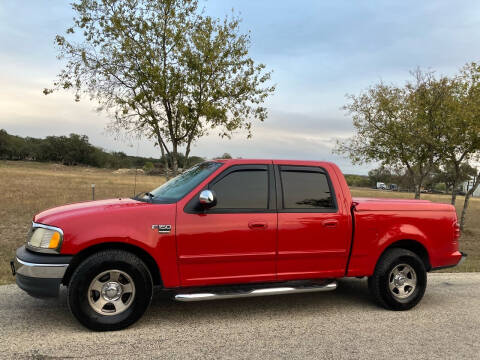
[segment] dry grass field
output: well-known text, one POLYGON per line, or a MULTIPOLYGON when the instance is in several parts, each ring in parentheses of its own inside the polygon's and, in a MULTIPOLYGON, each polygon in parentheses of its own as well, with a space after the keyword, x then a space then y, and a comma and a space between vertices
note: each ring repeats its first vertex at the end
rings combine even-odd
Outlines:
MULTIPOLYGON (((463 262, 460 266, 443 270, 442 272, 476 272, 480 271, 480 198, 471 198, 467 215, 465 231, 462 234, 460 240, 460 250, 468 254, 467 260, 463 262)), ((413 199, 414 195, 411 193, 395 192, 361 188, 352 188, 351 192, 353 196, 362 197, 406 198, 413 199)), ((433 202, 450 203, 451 197, 447 195, 439 194, 422 194, 422 199, 433 201, 433 202)), ((456 202, 457 215, 460 216, 464 201, 464 196, 458 196, 456 202)))
MULTIPOLYGON (((14 280, 10 272, 9 261, 13 257, 15 249, 24 243, 34 214, 42 210, 63 204, 82 201, 87 201, 91 199, 91 183, 96 185, 95 198, 100 199, 120 197, 132 197, 134 188, 134 174, 117 174, 110 170, 81 167, 68 167, 56 164, 47 164, 41 163, 0 161, 0 284, 10 283, 14 280)), ((469 254, 468 260, 458 268, 454 268, 449 271, 480 271, 480 199, 472 199, 471 208, 468 220, 467 229, 461 239, 461 249, 469 254)), ((378 197, 413 197, 413 194, 381 191, 358 188, 354 188, 351 193, 355 196, 378 197)), ((136 192, 151 190, 165 181, 162 177, 138 175, 137 179, 136 192)), ((440 195, 424 195, 423 198, 438 202, 449 202, 448 196, 440 195)), ((463 202, 463 198, 459 197, 457 201, 459 209, 463 202)))
MULTIPOLYGON (((14 281, 9 266, 9 262, 13 257, 15 249, 24 243, 31 224, 33 215, 45 209, 69 203, 92 200, 91 184, 95 184, 95 200, 102 199, 124 197, 132 197, 134 189, 134 174, 115 174, 112 170, 83 167, 68 167, 63 165, 28 162, 22 162, 0 161, 0 245, 0 284, 10 283, 14 281)), ((165 181, 163 177, 137 175, 136 193, 152 190, 165 181)))

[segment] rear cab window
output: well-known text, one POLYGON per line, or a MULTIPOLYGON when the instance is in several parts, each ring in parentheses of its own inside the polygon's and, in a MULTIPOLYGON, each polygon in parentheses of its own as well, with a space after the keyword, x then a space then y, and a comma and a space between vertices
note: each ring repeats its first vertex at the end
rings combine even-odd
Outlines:
POLYGON ((336 212, 337 209, 335 196, 332 185, 327 172, 323 169, 319 167, 295 166, 288 166, 280 165, 279 170, 281 198, 280 207, 282 211, 304 212, 336 212))

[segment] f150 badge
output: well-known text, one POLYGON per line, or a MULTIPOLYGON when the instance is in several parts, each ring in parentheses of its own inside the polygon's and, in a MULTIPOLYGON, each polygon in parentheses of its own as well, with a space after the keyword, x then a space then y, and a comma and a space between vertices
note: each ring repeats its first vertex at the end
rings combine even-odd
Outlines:
POLYGON ((161 233, 170 233, 171 229, 171 225, 152 225, 152 229, 158 229, 158 232, 161 233))

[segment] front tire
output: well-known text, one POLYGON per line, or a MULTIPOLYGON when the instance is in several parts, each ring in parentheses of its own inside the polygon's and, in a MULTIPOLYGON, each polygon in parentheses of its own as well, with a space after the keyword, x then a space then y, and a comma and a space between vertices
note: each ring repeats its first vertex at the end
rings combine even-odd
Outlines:
POLYGON ((404 249, 398 248, 394 248, 387 251, 382 255, 377 264, 373 275, 368 280, 369 289, 376 302, 383 307, 387 309, 401 311, 410 309, 417 305, 423 297, 426 289, 427 281, 427 273, 423 262, 414 252, 404 249))
POLYGON ((151 301, 153 288, 151 275, 147 267, 140 258, 133 254, 122 250, 106 250, 94 254, 87 258, 77 267, 72 276, 68 288, 68 304, 71 311, 78 321, 91 330, 100 331, 108 331, 124 329, 138 320, 144 313, 151 301))

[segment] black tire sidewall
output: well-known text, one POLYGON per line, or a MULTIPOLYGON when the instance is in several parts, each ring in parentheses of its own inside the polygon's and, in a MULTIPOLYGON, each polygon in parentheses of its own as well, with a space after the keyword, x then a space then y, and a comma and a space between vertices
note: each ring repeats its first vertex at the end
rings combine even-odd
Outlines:
POLYGON ((143 314, 151 301, 152 293, 152 280, 147 268, 142 261, 135 256, 124 252, 115 251, 98 254, 86 259, 75 271, 71 279, 68 289, 68 303, 71 311, 76 318, 85 326, 90 329, 98 331, 119 330, 127 327, 139 319, 143 314), (125 272, 131 277, 135 287, 135 296, 132 303, 128 309, 117 315, 102 315, 96 312, 90 305, 88 299, 88 289, 92 280, 101 273, 108 270, 120 270, 125 272))
POLYGON ((379 292, 383 301, 387 304, 390 309, 397 310, 407 310, 415 306, 422 298, 425 292, 427 283, 427 274, 423 262, 415 254, 408 251, 411 254, 407 254, 405 250, 398 252, 398 256, 395 255, 388 257, 379 270, 378 279, 379 292), (397 299, 391 292, 389 286, 389 274, 394 268, 401 264, 406 264, 411 266, 415 271, 417 279, 417 284, 413 293, 405 299, 397 299))

